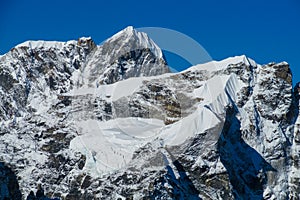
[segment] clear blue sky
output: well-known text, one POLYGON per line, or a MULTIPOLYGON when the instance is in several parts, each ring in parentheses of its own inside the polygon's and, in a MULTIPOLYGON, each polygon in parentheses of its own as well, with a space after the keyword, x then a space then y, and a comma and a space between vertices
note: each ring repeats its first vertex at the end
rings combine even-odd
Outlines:
POLYGON ((129 25, 136 27, 163 27, 176 30, 186 34, 200 43, 207 51, 213 59, 220 60, 230 56, 245 54, 260 63, 286 61, 290 63, 294 76, 294 83, 300 81, 300 2, 296 0, 282 0, 264 1, 258 0, 246 1, 234 0, 220 1, 212 0, 202 1, 198 0, 172 1, 165 0, 139 1, 115 1, 87 0, 83 1, 53 0, 49 1, 33 0, 0 0, 0 55, 4 53, 17 44, 27 40, 55 40, 64 41, 84 36, 91 36, 97 44, 129 25))

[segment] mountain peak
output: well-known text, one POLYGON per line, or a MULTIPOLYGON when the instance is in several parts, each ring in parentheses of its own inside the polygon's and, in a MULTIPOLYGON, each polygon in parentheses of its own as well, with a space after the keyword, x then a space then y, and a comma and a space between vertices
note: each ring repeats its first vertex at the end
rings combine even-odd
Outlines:
POLYGON ((163 54, 161 49, 158 46, 146 33, 137 31, 133 26, 129 26, 114 35, 110 38, 105 41, 103 45, 104 49, 108 47, 109 46, 108 50, 112 50, 107 52, 110 53, 115 53, 114 49, 118 48, 124 50, 128 52, 136 50, 147 49, 148 49, 158 58, 163 58, 163 54))
POLYGON ((170 71, 163 57, 162 51, 147 34, 136 30, 132 26, 128 26, 108 39, 94 51, 84 69, 85 78, 80 81, 83 85, 87 84, 88 86, 95 85, 109 84, 132 77, 145 76, 153 76, 162 74, 170 71))
POLYGON ((127 32, 131 33, 135 31, 134 27, 133 26, 129 26, 124 29, 122 30, 125 32, 127 32))
POLYGON ((112 41, 117 39, 121 37, 123 38, 126 37, 130 37, 136 34, 136 31, 133 26, 129 26, 127 27, 115 34, 106 41, 112 41))

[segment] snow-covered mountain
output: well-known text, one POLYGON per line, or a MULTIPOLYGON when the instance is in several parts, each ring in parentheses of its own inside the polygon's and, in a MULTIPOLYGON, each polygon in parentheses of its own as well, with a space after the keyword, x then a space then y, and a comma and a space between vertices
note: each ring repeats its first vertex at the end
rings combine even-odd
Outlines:
POLYGON ((91 38, 81 38, 77 41, 59 42, 29 41, 18 45, 0 58, 0 199, 300 199, 300 124, 299 105, 300 83, 293 88, 291 71, 287 62, 261 65, 244 55, 194 66, 179 73, 171 73, 159 47, 145 34, 128 27, 110 38, 100 45, 96 45, 91 38))

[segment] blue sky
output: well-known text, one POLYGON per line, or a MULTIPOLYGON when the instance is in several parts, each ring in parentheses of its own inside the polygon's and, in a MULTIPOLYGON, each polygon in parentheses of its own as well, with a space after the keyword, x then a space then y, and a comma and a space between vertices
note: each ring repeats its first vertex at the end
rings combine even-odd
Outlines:
MULTIPOLYGON (((273 61, 277 62, 286 61, 290 63, 293 73, 294 83, 300 81, 300 4, 298 0, 249 1, 231 0, 224 1, 218 0, 202 1, 198 0, 172 1, 153 0, 149 1, 95 1, 87 0, 83 1, 53 0, 49 1, 31 0, 0 0, 0 55, 4 53, 17 44, 27 40, 55 40, 64 41, 74 39, 83 36, 91 36, 95 42, 99 43, 130 24, 136 27, 163 27, 179 31, 193 38, 203 46, 213 59, 218 60, 231 56, 244 54, 262 64, 273 61)), ((169 54, 169 61, 181 65, 187 65, 182 61, 169 54)))

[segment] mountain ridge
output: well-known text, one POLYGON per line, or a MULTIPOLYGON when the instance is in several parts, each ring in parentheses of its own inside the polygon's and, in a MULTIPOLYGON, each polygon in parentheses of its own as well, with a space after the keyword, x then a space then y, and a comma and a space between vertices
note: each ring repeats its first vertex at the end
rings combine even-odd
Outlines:
POLYGON ((86 199, 248 199, 299 199, 300 190, 299 183, 300 122, 299 107, 300 82, 293 88, 291 71, 287 62, 260 65, 244 55, 198 65, 177 73, 170 73, 161 51, 150 38, 129 27, 97 46, 90 37, 61 43, 27 42, 16 47, 0 58, 0 144, 1 172, 10 176, 9 180, 0 177, 1 190, 0 199, 8 198, 27 199, 33 198, 86 199), (21 194, 23 197, 13 197, 12 194, 21 194))

